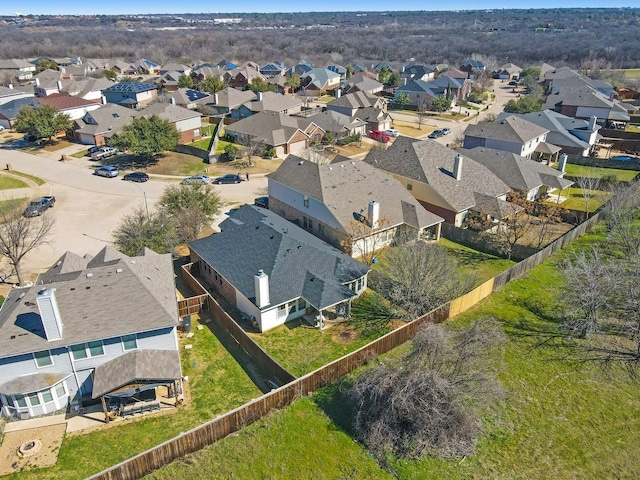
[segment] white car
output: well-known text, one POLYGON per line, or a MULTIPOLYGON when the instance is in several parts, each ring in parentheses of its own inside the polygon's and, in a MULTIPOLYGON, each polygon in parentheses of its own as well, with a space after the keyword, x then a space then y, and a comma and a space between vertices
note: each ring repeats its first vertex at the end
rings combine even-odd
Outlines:
POLYGON ((393 137, 397 137, 401 134, 395 129, 388 129, 383 131, 383 133, 389 136, 393 137))
POLYGON ((203 175, 199 174, 201 175, 196 175, 183 179, 181 183, 185 185, 194 184, 209 184, 210 182, 210 177, 203 175))

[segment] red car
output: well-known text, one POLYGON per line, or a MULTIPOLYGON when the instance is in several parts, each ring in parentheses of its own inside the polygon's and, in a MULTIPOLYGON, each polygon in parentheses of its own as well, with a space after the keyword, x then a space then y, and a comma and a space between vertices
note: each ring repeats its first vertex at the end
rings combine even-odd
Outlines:
POLYGON ((377 130, 375 131, 370 131, 368 132, 368 136, 373 139, 383 143, 387 143, 390 141, 391 137, 383 132, 384 131, 377 130))

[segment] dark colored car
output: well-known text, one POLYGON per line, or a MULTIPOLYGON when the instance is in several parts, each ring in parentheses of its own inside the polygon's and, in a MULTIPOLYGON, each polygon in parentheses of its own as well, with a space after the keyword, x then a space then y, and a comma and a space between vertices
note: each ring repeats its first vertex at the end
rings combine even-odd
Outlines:
POLYGON ((96 145, 97 146, 92 146, 88 148, 88 153, 90 157, 93 153, 100 151, 101 147, 96 145))
POLYGON ((434 139, 443 136, 443 134, 442 130, 435 130, 429 134, 428 138, 434 139))
POLYGON ((124 180, 129 181, 141 183, 149 180, 149 175, 143 172, 132 172, 125 175, 123 176, 124 180))
POLYGON ((241 182, 242 178, 239 176, 235 174, 228 174, 221 177, 216 178, 213 182, 215 184, 236 184, 241 182))
POLYGON ((267 196, 261 196, 263 197, 259 197, 254 200, 254 205, 264 208, 268 209, 269 207, 269 197, 267 196))

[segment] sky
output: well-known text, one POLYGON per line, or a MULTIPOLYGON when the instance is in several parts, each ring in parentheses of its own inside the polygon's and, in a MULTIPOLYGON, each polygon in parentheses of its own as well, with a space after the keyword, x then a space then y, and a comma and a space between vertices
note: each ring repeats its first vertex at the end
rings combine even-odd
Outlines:
POLYGON ((341 0, 328 0, 324 2, 317 2, 313 5, 295 0, 245 0, 241 2, 212 2, 209 7, 206 2, 191 2, 187 4, 179 1, 157 0, 108 0, 104 1, 70 0, 57 1, 45 0, 32 0, 23 3, 10 0, 2 0, 0 4, 0 15, 32 14, 122 14, 179 13, 286 12, 313 11, 379 11, 454 10, 503 9, 555 8, 609 8, 638 6, 632 0, 584 0, 580 1, 568 0, 550 0, 523 1, 489 0, 485 1, 469 0, 457 0, 453 2, 441 2, 418 0, 401 0, 397 3, 386 0, 352 0, 348 2, 341 0))

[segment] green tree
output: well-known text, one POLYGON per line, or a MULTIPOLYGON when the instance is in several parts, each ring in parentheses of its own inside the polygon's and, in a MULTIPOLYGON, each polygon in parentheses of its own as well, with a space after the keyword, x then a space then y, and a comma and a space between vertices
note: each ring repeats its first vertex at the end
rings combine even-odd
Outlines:
POLYGON ((393 72, 389 77, 387 83, 391 86, 396 87, 401 85, 402 80, 401 75, 397 72, 393 72))
POLYGON ((411 100, 407 93, 402 92, 397 95, 394 102, 402 106, 405 106, 411 103, 411 100))
POLYGON ((225 88, 225 84, 223 80, 219 77, 209 75, 205 77, 203 81, 201 82, 200 89, 211 94, 221 91, 225 88))
POLYGON ((149 118, 136 118, 129 124, 123 127, 122 131, 112 137, 110 144, 115 147, 121 150, 127 150, 133 154, 142 156, 151 157, 163 151, 169 150, 177 145, 179 140, 179 134, 171 124, 166 120, 161 119, 158 115, 154 115, 149 118))
POLYGON ((193 79, 190 75, 183 74, 179 76, 178 83, 178 88, 193 88, 194 84, 193 79))
POLYGON ((18 111, 14 125, 16 131, 33 135, 39 139, 44 138, 50 139, 60 132, 70 130, 72 124, 70 119, 65 114, 57 112, 56 109, 48 105, 41 105, 36 107, 24 106, 18 111))
POLYGON ((260 92, 271 91, 275 91, 275 86, 267 83, 263 78, 259 77, 254 77, 249 84, 244 87, 245 90, 250 90, 255 93, 260 92))
POLYGON ((383 66, 378 73, 378 81, 382 83, 386 83, 389 79, 390 74, 389 69, 385 66, 383 66))
POLYGON ((175 185, 167 187, 159 201, 160 210, 176 221, 176 230, 179 241, 185 243, 196 239, 206 225, 210 224, 214 217, 219 211, 222 203, 218 193, 211 185, 192 184, 188 185, 175 185))
POLYGON ((432 102, 432 109, 439 112, 445 112, 451 108, 452 101, 446 95, 442 95, 435 98, 432 102))
POLYGON ((47 69, 56 70, 58 70, 58 64, 55 62, 51 60, 45 59, 43 59, 38 62, 37 67, 37 73, 39 73, 47 69))
POLYGON ((240 151, 239 150, 236 146, 232 144, 229 144, 224 147, 224 151, 225 155, 228 159, 230 161, 236 160, 239 156, 240 151))
POLYGON ((538 101, 531 97, 526 96, 516 100, 512 99, 508 101, 504 108, 504 112, 511 113, 516 113, 521 114, 533 112, 541 110, 541 106, 538 101))
POLYGON ((537 82, 541 73, 541 68, 536 66, 531 66, 523 70, 520 74, 520 83, 526 87, 530 87, 537 82))
POLYGON ((145 209, 139 207, 131 214, 124 217, 117 228, 112 234, 116 248, 123 253, 130 256, 138 255, 146 247, 158 253, 170 253, 179 242, 176 227, 176 220, 162 210, 147 215, 145 209))
POLYGON ((117 75, 114 71, 107 69, 103 69, 102 72, 103 76, 108 79, 114 81, 117 79, 117 75))
POLYGON ((285 85, 291 89, 291 92, 295 92, 296 90, 300 88, 301 82, 300 77, 297 73, 293 73, 291 74, 286 76, 286 78, 285 85))
POLYGON ((349 79, 353 76, 354 72, 354 70, 353 66, 349 65, 346 68, 345 78, 348 79, 349 79))

